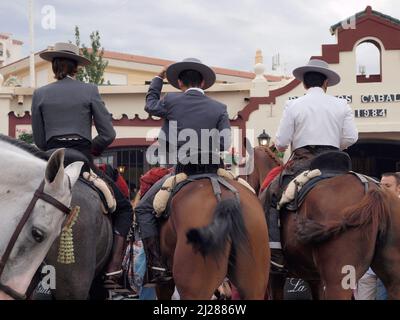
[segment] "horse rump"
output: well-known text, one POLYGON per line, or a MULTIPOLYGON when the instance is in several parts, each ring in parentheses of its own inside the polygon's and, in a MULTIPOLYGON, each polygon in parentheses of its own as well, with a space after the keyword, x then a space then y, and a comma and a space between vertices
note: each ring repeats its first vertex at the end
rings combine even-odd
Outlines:
POLYGON ((196 228, 190 229, 187 233, 187 237, 188 243, 191 243, 195 250, 201 253, 203 257, 210 255, 218 256, 224 253, 227 245, 230 241, 235 250, 242 248, 248 242, 248 237, 243 218, 242 211, 239 200, 234 198, 219 200, 214 211, 214 217, 212 222, 207 226, 200 228, 196 228))
POLYGON ((380 189, 373 189, 368 191, 359 204, 344 208, 341 221, 335 221, 323 223, 323 224, 311 219, 300 217, 298 217, 297 229, 296 231, 297 239, 303 244, 318 244, 329 240, 333 237, 342 233, 351 228, 359 228, 371 224, 373 230, 378 230, 382 235, 385 231, 389 222, 390 217, 389 213, 388 196, 387 192, 380 189))

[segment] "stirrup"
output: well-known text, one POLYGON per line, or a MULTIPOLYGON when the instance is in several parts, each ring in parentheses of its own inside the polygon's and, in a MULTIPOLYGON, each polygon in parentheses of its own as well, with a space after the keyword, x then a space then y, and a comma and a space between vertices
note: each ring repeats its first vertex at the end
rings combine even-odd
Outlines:
POLYGON ((288 272, 288 271, 283 264, 279 264, 271 260, 270 259, 271 268, 270 272, 273 274, 287 274, 288 272))
POLYGON ((122 268, 121 270, 116 271, 108 273, 105 274, 105 277, 108 277, 122 274, 123 272, 122 268))
POLYGON ((151 269, 158 271, 168 272, 167 271, 167 269, 165 268, 160 267, 156 267, 152 266, 151 269))
POLYGON ((114 276, 122 275, 123 271, 122 269, 120 270, 108 273, 107 272, 104 276, 103 287, 106 289, 123 289, 124 287, 120 284, 119 284, 117 279, 113 279, 114 276))
POLYGON ((146 271, 145 277, 143 283, 143 287, 150 288, 154 287, 158 284, 160 284, 168 282, 173 279, 172 275, 170 275, 167 268, 151 266, 146 271), (149 275, 149 269, 152 270, 156 271, 163 272, 166 274, 161 277, 154 277, 152 273, 149 275), (152 276, 153 279, 150 279, 150 275, 152 276), (162 281, 157 281, 161 279, 162 277, 162 281))

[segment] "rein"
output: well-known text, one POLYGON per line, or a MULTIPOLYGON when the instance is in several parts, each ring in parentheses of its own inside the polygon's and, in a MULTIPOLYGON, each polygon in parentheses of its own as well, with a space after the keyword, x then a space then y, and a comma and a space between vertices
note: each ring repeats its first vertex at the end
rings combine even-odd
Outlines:
POLYGON ((268 147, 262 147, 261 150, 265 152, 263 153, 266 153, 269 157, 270 158, 279 166, 280 166, 284 163, 281 160, 277 158, 275 154, 273 154, 272 150, 268 147))
MULTIPOLYGON (((39 199, 45 201, 64 213, 66 215, 70 215, 71 209, 53 197, 45 193, 44 194, 44 189, 45 181, 43 180, 39 187, 35 192, 30 202, 17 226, 12 236, 0 261, 0 280, 3 273, 7 262, 19 236, 22 230, 30 216, 36 204, 39 199)), ((2 291, 14 299, 19 300, 24 300, 27 298, 25 294, 18 293, 13 289, 1 283, 0 281, 0 290, 2 291)))

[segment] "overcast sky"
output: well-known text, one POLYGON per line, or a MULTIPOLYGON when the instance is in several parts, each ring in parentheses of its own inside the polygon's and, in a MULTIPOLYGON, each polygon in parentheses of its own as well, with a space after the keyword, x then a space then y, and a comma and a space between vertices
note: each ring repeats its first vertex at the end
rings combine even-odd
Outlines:
MULTIPOLYGON (((291 72, 294 67, 306 63, 311 55, 320 55, 321 44, 335 43, 335 39, 329 32, 330 26, 364 9, 368 5, 372 5, 373 9, 400 19, 400 8, 398 0, 205 0, 76 0, 35 0, 35 50, 39 51, 58 41, 74 40, 74 26, 78 25, 81 30, 82 43, 88 44, 88 36, 92 30, 100 30, 102 46, 109 50, 173 60, 179 60, 191 56, 197 57, 209 65, 248 71, 252 71, 256 48, 262 49, 268 72, 271 68, 272 54, 280 53, 281 63, 286 65, 287 72, 291 72), (41 11, 45 5, 54 6, 56 14, 56 29, 44 29, 42 25, 43 15, 41 11)), ((24 56, 29 53, 28 0, 0 0, 0 32, 12 33, 16 39, 24 41, 24 56)))

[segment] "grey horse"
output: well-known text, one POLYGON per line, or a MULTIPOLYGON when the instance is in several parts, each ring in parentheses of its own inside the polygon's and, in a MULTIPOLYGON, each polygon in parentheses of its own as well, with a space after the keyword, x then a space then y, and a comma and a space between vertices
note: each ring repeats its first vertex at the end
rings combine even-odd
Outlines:
POLYGON ((78 180, 72 191, 72 205, 76 205, 80 206, 80 214, 76 223, 73 228, 75 264, 61 264, 57 262, 59 243, 58 238, 54 243, 49 252, 45 260, 46 264, 54 266, 56 271, 56 288, 52 290, 53 297, 58 300, 70 299, 77 299, 81 300, 90 298, 89 293, 95 277, 99 275, 107 263, 112 249, 113 235, 112 227, 110 219, 102 213, 101 206, 101 200, 97 192, 90 188, 83 182, 78 180))
MULTIPOLYGON (((71 206, 79 205, 80 209, 80 213, 73 229, 75 264, 61 264, 57 262, 59 246, 59 238, 56 239, 50 249, 45 259, 45 263, 55 267, 56 276, 55 287, 52 291, 53 298, 58 299, 77 299, 81 300, 90 298, 89 293, 96 276, 100 275, 110 256, 113 240, 113 233, 111 221, 108 216, 104 215, 101 208, 101 199, 97 192, 80 180, 74 179, 74 184, 72 190, 72 195, 71 206)), ((16 156, 8 157, 4 154, 7 150, 5 148, 13 149, 11 151, 30 155, 31 163, 35 160, 44 167, 49 156, 45 153, 37 149, 36 147, 0 134, 0 145, 5 159, 16 162, 16 156)), ((31 288, 37 284, 34 282, 31 288)), ((36 184, 39 185, 39 178, 36 184)))

